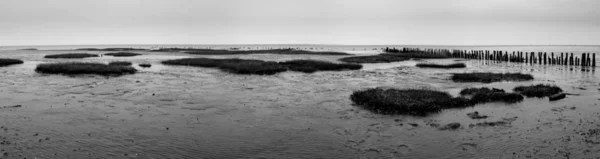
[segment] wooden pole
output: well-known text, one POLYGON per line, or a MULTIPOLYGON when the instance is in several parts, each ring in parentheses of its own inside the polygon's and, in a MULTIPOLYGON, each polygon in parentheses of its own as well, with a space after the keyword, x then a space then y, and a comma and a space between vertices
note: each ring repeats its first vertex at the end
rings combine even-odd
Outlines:
POLYGON ((564 65, 563 53, 561 51, 561 55, 559 61, 559 65, 564 65))
POLYGON ((581 66, 585 66, 585 61, 586 57, 585 59, 585 53, 581 54, 581 66))
POLYGON ((571 66, 575 65, 574 62, 574 55, 572 52, 569 59, 569 62, 571 66))
POLYGON ((551 64, 554 65, 555 63, 554 54, 552 51, 551 56, 551 64))
POLYGON ((587 56, 587 63, 586 61, 587 65, 588 66, 592 66, 591 61, 592 63, 591 58, 591 53, 588 53, 587 56))
POLYGON ((543 56, 542 52, 539 52, 538 55, 538 64, 543 64, 543 60, 542 62, 543 57, 541 56, 543 56))
POLYGON ((592 67, 596 67, 596 53, 594 53, 592 57, 592 67))
POLYGON ((544 65, 547 65, 547 54, 548 53, 544 52, 544 60, 543 61, 544 65))

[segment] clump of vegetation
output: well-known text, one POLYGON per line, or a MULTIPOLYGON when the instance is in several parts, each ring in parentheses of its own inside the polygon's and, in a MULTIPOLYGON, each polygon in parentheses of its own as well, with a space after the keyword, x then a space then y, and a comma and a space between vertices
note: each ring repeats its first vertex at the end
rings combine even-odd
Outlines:
POLYGON ((75 58, 85 58, 94 57, 98 57, 98 55, 96 54, 80 53, 70 53, 66 54, 58 54, 50 55, 46 55, 45 58, 66 58, 70 59, 75 58))
POLYGON ((0 58, 0 67, 12 65, 17 64, 22 64, 23 62, 22 60, 16 59, 12 59, 0 58))
POLYGON ((546 97, 554 95, 562 92, 563 90, 560 88, 556 86, 540 84, 536 85, 528 86, 520 86, 513 89, 515 90, 513 91, 518 92, 528 97, 538 97, 538 98, 542 97, 546 97))
POLYGON ((552 101, 560 100, 566 98, 567 93, 566 95, 566 93, 559 93, 551 96, 549 96, 549 100, 552 101))
POLYGON ((272 75, 281 72, 287 71, 287 68, 278 64, 277 62, 267 62, 259 60, 235 59, 221 59, 199 58, 186 58, 184 59, 180 59, 163 61, 162 63, 166 65, 174 65, 193 66, 197 67, 218 68, 225 71, 233 73, 244 74, 272 75))
POLYGON ((496 121, 490 122, 486 121, 486 122, 477 123, 474 125, 469 126, 472 127, 477 126, 481 127, 498 126, 503 126, 511 124, 509 123, 511 122, 503 121, 496 121))
MULTIPOLYGON (((345 57, 338 60, 341 61, 351 63, 386 63, 404 61, 412 59, 423 59, 444 58, 451 58, 451 54, 444 52, 437 52, 437 50, 432 50, 431 52, 427 51, 413 51, 407 48, 400 50, 393 48, 387 48, 383 51, 387 52, 378 55, 366 56, 361 56, 345 57)), ((456 64, 454 65, 450 65, 447 67, 460 67, 456 64)))
POLYGON ((504 93, 505 91, 501 89, 493 88, 492 89, 485 87, 481 87, 483 88, 468 88, 461 90, 460 95, 472 95, 484 93, 496 92, 500 93, 504 93))
POLYGON ((426 115, 430 113, 437 112, 443 109, 472 106, 466 98, 454 98, 446 92, 442 92, 430 90, 408 89, 403 90, 399 89, 394 89, 374 88, 371 89, 356 91, 352 94, 350 98, 354 103, 374 112, 384 114, 399 114, 422 115, 426 115))
POLYGON ((445 68, 449 69, 450 68, 466 68, 466 65, 463 63, 446 64, 440 64, 424 63, 420 63, 416 65, 416 67, 425 68, 445 68))
POLYGON ((214 49, 209 49, 193 48, 160 48, 158 49, 154 49, 150 51, 153 52, 186 52, 203 51, 210 51, 214 49))
POLYGON ((457 122, 453 122, 455 123, 450 123, 438 129, 443 130, 455 130, 461 127, 461 124, 457 122))
POLYGON ((488 121, 483 122, 474 124, 470 124, 469 127, 479 127, 502 126, 507 126, 509 125, 517 119, 517 117, 513 117, 509 118, 502 118, 501 120, 497 121, 490 122, 488 121))
POLYGON ((354 64, 338 64, 324 61, 306 60, 297 60, 282 62, 273 62, 257 60, 237 59, 221 59, 199 58, 187 58, 185 59, 169 60, 161 62, 166 65, 178 65, 202 67, 214 68, 218 68, 225 71, 238 74, 247 74, 270 75, 290 70, 308 73, 312 73, 318 71, 329 71, 352 70, 360 69, 363 66, 354 64))
POLYGON ((258 60, 251 60, 249 61, 242 61, 238 63, 229 62, 223 63, 218 66, 219 69, 224 70, 231 73, 240 74, 248 74, 265 75, 269 75, 278 74, 276 73, 287 71, 287 67, 280 65, 276 62, 266 62, 258 60))
POLYGON ((149 68, 153 65, 149 64, 139 64, 140 67, 147 68, 149 68))
MULTIPOLYGON (((185 58, 183 59, 179 59, 162 61, 163 64, 168 65, 179 65, 188 66, 205 67, 209 67, 209 68, 213 67, 217 67, 222 64, 225 63, 238 63, 244 61, 248 62, 253 60, 232 59, 220 59, 200 58, 185 58)), ((257 61, 259 60, 254 60, 257 61)))
POLYGON ((117 66, 131 66, 132 64, 131 62, 125 61, 112 61, 111 63, 110 61, 108 65, 117 66))
POLYGON ((357 56, 347 57, 339 59, 339 61, 350 63, 387 63, 404 61, 409 60, 409 58, 393 56, 378 55, 375 55, 371 56, 357 56))
POLYGON ((330 62, 323 61, 309 60, 291 60, 293 61, 280 62, 279 64, 284 66, 288 68, 289 70, 307 73, 312 73, 318 71, 331 71, 352 70, 357 70, 362 68, 362 66, 357 64, 338 64, 330 62))
POLYGON ((388 56, 392 56, 408 58, 421 59, 437 59, 452 58, 452 56, 448 54, 439 54, 421 53, 384 53, 380 55, 388 56))
POLYGON ((103 55, 105 55, 119 57, 129 57, 143 55, 141 54, 136 53, 124 52, 119 52, 115 53, 107 53, 103 55))
POLYGON ((459 93, 462 95, 472 96, 470 101, 474 104, 492 102, 500 102, 513 103, 522 101, 525 98, 521 95, 516 93, 507 93, 503 90, 494 88, 491 89, 487 88, 466 88, 468 89, 464 89, 459 93))
POLYGON ((467 113, 467 116, 471 118, 472 119, 484 119, 490 117, 486 115, 481 115, 479 112, 475 111, 476 112, 467 113))
POLYGON ((523 101, 524 97, 522 95, 515 93, 495 92, 490 92, 488 93, 482 93, 476 94, 471 98, 471 102, 476 103, 499 102, 514 103, 518 102, 523 101))
POLYGON ((528 74, 516 73, 454 73, 451 79, 455 82, 478 82, 489 83, 503 81, 522 81, 533 80, 533 76, 528 74))
POLYGON ((183 52, 191 54, 200 55, 229 55, 252 54, 277 54, 292 55, 296 54, 313 55, 352 55, 350 54, 341 52, 323 51, 317 51, 319 52, 302 50, 292 49, 280 49, 258 50, 223 50, 209 49, 187 48, 161 48, 156 50, 151 50, 154 52, 183 52))
POLYGON ((104 76, 113 75, 119 75, 132 74, 138 71, 132 67, 128 66, 110 65, 99 63, 90 63, 74 62, 69 63, 57 63, 43 64, 39 64, 35 70, 35 71, 39 73, 56 74, 74 75, 83 74, 89 74, 106 75, 104 76))
POLYGON ((80 48, 75 50, 88 51, 145 51, 148 49, 132 48, 101 48, 103 49, 95 48, 80 48))

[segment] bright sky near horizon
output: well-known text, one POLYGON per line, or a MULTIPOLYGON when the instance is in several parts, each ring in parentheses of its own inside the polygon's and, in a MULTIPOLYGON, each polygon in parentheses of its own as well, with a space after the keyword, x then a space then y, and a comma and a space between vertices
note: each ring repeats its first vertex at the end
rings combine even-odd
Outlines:
POLYGON ((210 0, 4 0, 0 0, 0 45, 61 45, 84 44, 336 44, 359 45, 385 44, 430 45, 600 45, 600 0, 210 0))

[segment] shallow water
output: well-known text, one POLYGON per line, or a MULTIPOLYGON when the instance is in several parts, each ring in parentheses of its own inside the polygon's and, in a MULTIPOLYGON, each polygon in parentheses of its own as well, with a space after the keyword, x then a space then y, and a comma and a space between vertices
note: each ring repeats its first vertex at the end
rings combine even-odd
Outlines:
POLYGON ((533 65, 517 63, 497 63, 472 60, 464 61, 468 67, 464 69, 429 69, 413 67, 417 62, 453 62, 452 59, 441 60, 409 61, 386 64, 366 64, 362 70, 335 72, 319 72, 311 74, 287 72, 272 76, 234 75, 214 69, 160 65, 161 60, 186 57, 241 58, 279 61, 295 59, 316 59, 333 61, 344 56, 274 55, 201 56, 173 53, 147 53, 143 56, 126 58, 104 57, 76 60, 42 59, 43 55, 67 51, 0 51, 0 57, 21 58, 26 64, 0 67, 0 99, 3 106, 22 105, 22 107, 0 109, 1 147, 12 158, 270 158, 527 158, 594 158, 600 156, 600 136, 584 134, 591 130, 600 129, 599 120, 600 87, 599 76, 595 71, 583 71, 576 67, 533 65), (447 91, 456 96, 462 88, 484 86, 502 88, 509 91, 516 86, 539 83, 556 84, 572 95, 563 100, 551 102, 546 99, 529 98, 517 104, 489 103, 463 109, 451 109, 425 117, 377 115, 353 105, 349 98, 352 91, 375 87, 424 88, 447 91), (107 62, 121 59, 138 63, 152 63, 149 69, 138 68, 140 73, 120 77, 43 75, 34 72, 35 64, 62 61, 90 61, 107 62), (528 82, 466 83, 455 83, 449 80, 450 72, 530 72, 537 79, 528 82), (440 131, 435 125, 443 125, 456 121, 462 125, 460 129, 452 131, 440 131), (468 126, 479 122, 502 120, 511 124, 501 126, 468 126), (492 117, 475 121, 465 115, 474 111, 492 117))

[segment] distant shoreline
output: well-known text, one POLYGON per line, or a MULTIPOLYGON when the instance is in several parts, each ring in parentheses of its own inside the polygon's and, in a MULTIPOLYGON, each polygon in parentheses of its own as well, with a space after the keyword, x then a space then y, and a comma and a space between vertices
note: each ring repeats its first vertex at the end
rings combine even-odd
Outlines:
POLYGON ((342 46, 346 47, 355 46, 367 46, 371 47, 376 46, 431 46, 454 47, 505 47, 516 46, 518 47, 529 46, 533 47, 538 46, 595 46, 600 46, 600 44, 594 45, 444 45, 422 44, 373 44, 374 45, 368 44, 355 45, 345 44, 75 44, 73 45, 0 45, 0 47, 30 47, 34 46, 45 47, 49 47, 72 46, 342 46))

